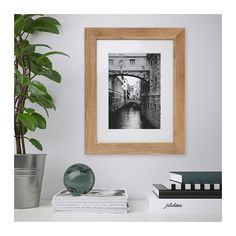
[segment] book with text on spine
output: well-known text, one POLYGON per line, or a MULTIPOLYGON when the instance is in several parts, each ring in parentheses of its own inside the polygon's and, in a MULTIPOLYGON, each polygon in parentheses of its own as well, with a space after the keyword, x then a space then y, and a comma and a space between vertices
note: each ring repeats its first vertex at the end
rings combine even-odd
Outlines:
POLYGON ((152 191, 149 191, 145 193, 148 206, 149 213, 158 214, 177 214, 182 215, 186 214, 191 215, 221 215, 222 213, 222 200, 220 199, 174 199, 176 198, 168 199, 161 199, 156 196, 152 191))

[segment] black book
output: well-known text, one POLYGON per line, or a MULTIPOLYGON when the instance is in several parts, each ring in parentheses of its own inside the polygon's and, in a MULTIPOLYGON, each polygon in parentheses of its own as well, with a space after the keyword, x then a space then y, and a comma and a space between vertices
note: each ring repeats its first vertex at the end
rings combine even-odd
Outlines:
POLYGON ((196 199, 218 198, 218 199, 222 198, 222 190, 211 190, 213 189, 205 190, 192 190, 180 189, 182 190, 174 189, 169 189, 164 186, 165 185, 159 184, 153 184, 153 192, 160 198, 180 198, 184 199, 188 198, 191 199, 195 198, 196 199))
POLYGON ((222 184, 222 172, 218 171, 218 172, 205 171, 199 172, 200 171, 184 172, 175 172, 171 171, 170 174, 170 180, 173 181, 180 183, 189 184, 222 184))

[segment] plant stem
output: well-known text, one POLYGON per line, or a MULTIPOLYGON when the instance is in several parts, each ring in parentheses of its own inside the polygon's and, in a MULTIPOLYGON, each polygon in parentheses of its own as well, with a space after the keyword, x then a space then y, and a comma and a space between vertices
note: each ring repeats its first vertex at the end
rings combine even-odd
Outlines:
POLYGON ((20 139, 20 138, 16 136, 15 138, 16 142, 16 148, 17 150, 16 149, 17 154, 22 154, 21 150, 20 139))
MULTIPOLYGON (((27 93, 28 88, 24 86, 20 85, 20 94, 16 97, 15 95, 15 111, 14 120, 15 132, 16 148, 17 154, 24 154, 26 153, 25 146, 24 138, 23 127, 22 123, 17 121, 17 115, 21 113, 23 113, 23 109, 25 104, 25 96, 24 98, 25 93, 27 93)), ((27 73, 26 65, 25 62, 24 57, 20 58, 21 57, 18 57, 15 62, 15 67, 17 70, 19 65, 18 60, 22 62, 21 66, 23 70, 23 74, 26 75, 27 73)), ((15 38, 15 43, 18 48, 19 51, 21 51, 19 45, 19 43, 16 37, 15 38)), ((19 39, 20 38, 19 40, 22 41, 22 37, 20 35, 19 39)), ((15 77, 15 83, 17 83, 17 79, 15 77)))
POLYGON ((26 40, 28 38, 29 34, 30 33, 28 33, 25 38, 26 40))
MULTIPOLYGON (((31 70, 29 57, 28 55, 24 57, 23 58, 23 63, 25 67, 26 65, 26 60, 28 63, 28 70, 24 68, 23 69, 23 74, 29 78, 30 80, 31 74, 31 70)), ((25 148, 24 136, 23 131, 23 127, 21 122, 21 130, 20 128, 21 134, 21 142, 23 154, 25 154, 26 153, 25 148)), ((26 97, 23 97, 21 107, 23 113, 23 110, 25 106, 26 97)), ((23 94, 27 94, 28 88, 28 86, 25 86, 25 92, 24 90, 23 94)))
MULTIPOLYGON (((17 98, 15 94, 16 94, 16 87, 17 81, 16 76, 15 74, 14 86, 15 90, 14 91, 15 104, 14 113, 14 128, 15 136, 16 148, 16 152, 17 154, 21 154, 21 143, 19 129, 17 127, 17 123, 16 119, 18 111, 18 107, 16 107, 16 105, 19 95, 17 98)), ((16 69, 18 69, 18 60, 16 59, 14 64, 16 69)))
POLYGON ((21 134, 21 138, 22 152, 24 154, 26 154, 25 145, 24 136, 23 131, 23 127, 21 122, 21 130, 20 128, 21 134))
POLYGON ((18 154, 22 154, 21 151, 21 147, 20 136, 19 129, 17 127, 17 123, 16 118, 17 114, 15 112, 14 119, 14 125, 15 135, 16 149, 16 153, 18 154))

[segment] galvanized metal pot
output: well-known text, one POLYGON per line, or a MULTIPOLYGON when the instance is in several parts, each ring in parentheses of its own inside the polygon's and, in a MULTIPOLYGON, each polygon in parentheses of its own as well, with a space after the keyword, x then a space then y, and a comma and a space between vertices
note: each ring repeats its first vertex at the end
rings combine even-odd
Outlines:
POLYGON ((39 206, 39 202, 40 198, 42 182, 43 178, 46 154, 16 154, 14 158, 14 205, 15 209, 31 208, 39 206))

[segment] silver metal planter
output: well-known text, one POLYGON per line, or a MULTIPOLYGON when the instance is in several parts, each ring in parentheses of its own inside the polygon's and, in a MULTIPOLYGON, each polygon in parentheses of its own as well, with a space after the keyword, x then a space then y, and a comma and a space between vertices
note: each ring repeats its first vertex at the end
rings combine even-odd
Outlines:
POLYGON ((46 154, 16 154, 14 160, 14 205, 15 209, 31 208, 39 206, 39 202, 40 198, 42 182, 44 171, 44 166, 45 162, 46 154))

